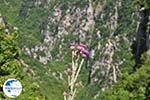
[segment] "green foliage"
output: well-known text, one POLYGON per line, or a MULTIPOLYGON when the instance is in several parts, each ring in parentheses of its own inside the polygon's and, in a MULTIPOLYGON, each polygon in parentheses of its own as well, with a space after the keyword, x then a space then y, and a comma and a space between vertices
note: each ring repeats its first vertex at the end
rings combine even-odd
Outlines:
POLYGON ((100 94, 102 93, 98 92, 100 89, 101 88, 97 85, 93 85, 95 86, 91 85, 87 86, 89 85, 83 85, 80 89, 79 87, 79 92, 78 92, 76 97, 75 100, 82 100, 84 97, 84 100, 95 100, 93 99, 96 94, 97 96, 97 93, 101 93, 100 94))
POLYGON ((4 32, 4 29, 1 29, 0 32, 0 72, 2 76, 5 75, 15 74, 19 73, 16 71, 20 69, 20 64, 18 60, 19 58, 19 49, 17 45, 18 45, 16 39, 17 41, 16 31, 13 32, 8 34, 4 32))
MULTIPOLYGON (((28 65, 32 66, 32 68, 34 71, 36 75, 34 78, 36 79, 31 82, 32 83, 33 81, 33 83, 35 82, 39 84, 39 86, 36 91, 37 92, 29 92, 34 94, 33 95, 32 97, 34 98, 33 100, 37 97, 39 96, 37 95, 43 95, 39 97, 44 97, 44 100, 46 99, 51 100, 62 100, 63 96, 63 92, 67 89, 66 81, 59 79, 59 75, 58 72, 59 72, 63 73, 64 69, 64 66, 67 64, 60 62, 52 61, 50 64, 44 65, 39 62, 38 61, 31 58, 27 56, 23 55, 22 56, 23 60, 25 60, 28 65), (52 73, 56 73, 56 76, 53 76, 52 73)), ((24 85, 28 86, 28 83, 26 82, 25 81, 24 85)), ((27 95, 29 91, 27 91, 26 94, 27 95)), ((20 97, 22 97, 21 94, 20 97)), ((28 99, 27 96, 26 99, 28 99)), ((27 76, 26 78, 28 78, 27 76)), ((29 87, 28 88, 29 90, 29 87)))
POLYGON ((45 100, 45 97, 41 94, 40 89, 39 83, 34 80, 30 77, 25 74, 23 74, 21 80, 20 78, 23 88, 23 90, 19 97, 18 96, 16 100, 35 100, 40 99, 41 100, 45 100))
POLYGON ((137 71, 131 74, 127 74, 127 73, 122 75, 122 80, 121 78, 120 82, 115 85, 109 90, 108 90, 99 97, 103 100, 149 100, 150 98, 150 96, 148 95, 150 91, 149 87, 150 81, 150 74, 149 76, 150 70, 150 66, 149 68, 150 62, 150 55, 145 55, 147 56, 143 56, 143 58, 142 58, 144 62, 138 70, 137 68, 137 71))
MULTIPOLYGON (((19 56, 20 52, 16 39, 17 41, 17 31, 15 31, 11 29, 9 29, 9 32, 12 32, 10 33, 9 34, 4 31, 6 30, 5 27, 0 27, 0 84, 1 84, 7 79, 11 77, 15 77, 19 75, 20 71, 21 65, 19 61, 19 56)), ((0 93, 1 97, 4 97, 3 94, 0 93)))
MULTIPOLYGON (((9 34, 5 32, 6 28, 4 27, 0 27, 0 87, 4 82, 5 81, 10 78, 15 78, 19 80, 22 83, 23 87, 23 91, 21 95, 21 96, 18 97, 17 100, 36 100, 36 98, 40 99, 41 100, 46 100, 43 98, 45 97, 41 95, 39 91, 39 85, 35 82, 23 72, 21 65, 19 60, 20 54, 20 50, 18 46, 18 32, 10 28, 9 29, 9 34)), ((1 91, 0 94, 0 100, 10 100, 9 98, 5 97, 3 93, 1 91)))
MULTIPOLYGON (((18 100, 37 100, 37 98, 41 100, 61 100, 63 97, 63 93, 67 86, 65 81, 57 79, 51 75, 51 72, 63 72, 68 65, 71 60, 71 56, 68 49, 68 43, 73 40, 77 40, 79 39, 71 34, 64 37, 64 43, 61 43, 59 40, 52 51, 53 60, 48 64, 44 65, 38 62, 38 60, 32 59, 22 54, 21 57, 31 68, 36 75, 34 80, 32 76, 28 77, 29 72, 25 73, 22 71, 23 67, 21 67, 19 60, 20 51, 18 47, 23 47, 24 45, 30 48, 36 45, 41 44, 42 37, 44 33, 41 33, 41 29, 45 28, 48 22, 48 16, 52 16, 51 15, 54 9, 57 5, 61 4, 61 9, 64 10, 62 13, 64 16, 65 10, 76 5, 76 7, 87 8, 88 4, 88 0, 52 0, 46 9, 44 0, 41 5, 37 6, 36 7, 33 3, 38 0, 0 0, 0 11, 6 20, 7 20, 12 24, 16 26, 20 29, 20 33, 10 30, 11 35, 5 34, 4 29, 0 29, 0 83, 2 83, 7 79, 11 77, 15 77, 19 79, 23 85, 23 90, 22 94, 18 98, 18 100), (61 51, 64 57, 61 61, 56 61, 54 60, 59 51, 60 51, 61 51), (63 44, 63 49, 59 50, 59 44, 63 44), (22 13, 20 15, 21 9, 22 13)), ((150 63, 147 56, 143 56, 143 65, 136 71, 133 70, 134 61, 131 59, 133 55, 129 52, 130 45, 126 43, 123 39, 125 37, 131 41, 132 41, 135 34, 136 28, 135 14, 133 13, 136 11, 135 6, 144 6, 147 10, 150 6, 150 0, 121 0, 121 5, 118 9, 118 27, 114 30, 110 30, 105 26, 106 22, 110 21, 110 17, 112 17, 115 11, 114 9, 115 1, 109 0, 92 0, 96 3, 101 2, 100 4, 105 4, 103 9, 100 15, 96 20, 94 33, 91 33, 94 37, 97 30, 100 30, 102 37, 99 39, 90 39, 86 42, 90 44, 91 49, 95 49, 99 42, 102 48, 106 43, 111 34, 119 35, 120 41, 119 40, 120 45, 118 50, 116 50, 113 60, 117 62, 124 58, 125 60, 121 67, 122 76, 120 81, 109 90, 103 93, 102 94, 100 90, 101 84, 98 84, 98 86, 86 86, 87 80, 88 72, 85 65, 82 71, 80 77, 83 83, 83 87, 80 88, 76 99, 79 100, 93 100, 93 98, 99 91, 101 96, 97 99, 108 100, 137 100, 150 99, 149 94, 150 88, 149 76, 148 74, 150 69, 148 67, 150 63)), ((57 31, 57 25, 52 24, 49 31, 55 34, 57 31)), ((91 63, 98 59, 99 59, 101 52, 96 49, 96 56, 91 61, 91 63)), ((0 99, 6 99, 4 95, 0 91, 0 99)), ((85 18, 85 16, 82 17, 85 18)))
POLYGON ((135 4, 138 8, 145 7, 146 9, 150 9, 150 0, 134 0, 135 4))

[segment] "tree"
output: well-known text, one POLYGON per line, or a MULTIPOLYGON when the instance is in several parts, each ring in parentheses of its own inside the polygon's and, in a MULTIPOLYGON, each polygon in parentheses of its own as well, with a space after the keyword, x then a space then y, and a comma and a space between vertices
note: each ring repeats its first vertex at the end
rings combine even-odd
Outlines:
POLYGON ((20 67, 19 58, 19 49, 16 39, 17 41, 17 34, 16 36, 17 32, 15 31, 11 32, 13 33, 6 34, 4 31, 4 29, 0 29, 0 76, 13 75, 11 74, 15 75, 17 74, 20 67))
MULTIPOLYGON (((12 26, 12 27, 9 26, 4 24, 0 24, 0 99, 1 100, 1 98, 6 99, 6 98, 2 92, 2 88, 3 84, 7 79, 11 78, 15 78, 19 80, 22 83, 23 87, 23 92, 20 94, 23 96, 19 96, 18 99, 19 100, 30 100, 28 99, 32 100, 36 98, 37 99, 43 100, 44 98, 44 96, 40 94, 39 89, 39 85, 36 81, 35 83, 32 78, 26 75, 28 74, 23 71, 23 67, 21 67, 25 65, 22 64, 21 66, 20 58, 21 51, 18 44, 18 30, 17 28, 12 26)), ((9 100, 8 98, 7 100, 9 100)))
POLYGON ((143 65, 133 73, 131 74, 126 74, 122 75, 122 78, 118 84, 114 85, 111 89, 106 91, 105 93, 101 95, 102 100, 149 100, 150 98, 149 94, 150 92, 150 87, 149 89, 150 81, 150 74, 149 76, 150 70, 150 66, 149 68, 150 62, 150 51, 146 52, 148 53, 142 55, 142 57, 143 65))
MULTIPOLYGON (((20 62, 19 61, 19 57, 20 51, 18 46, 17 37, 18 37, 17 32, 17 28, 13 27, 8 27, 4 24, 6 23, 1 23, 0 26, 0 84, 2 87, 2 83, 3 84, 5 80, 11 77, 17 77, 15 76, 19 75, 20 70, 21 66, 20 62)), ((0 96, 2 95, 0 92, 0 96)))

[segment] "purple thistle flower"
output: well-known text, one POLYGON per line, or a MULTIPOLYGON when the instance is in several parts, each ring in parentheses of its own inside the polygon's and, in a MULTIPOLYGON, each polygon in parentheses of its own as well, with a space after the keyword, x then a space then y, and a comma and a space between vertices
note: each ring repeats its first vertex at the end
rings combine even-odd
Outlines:
POLYGON ((80 50, 84 49, 84 48, 78 45, 76 48, 76 49, 80 50))
POLYGON ((77 44, 73 43, 70 43, 69 47, 72 49, 76 49, 77 44))
POLYGON ((87 45, 80 43, 79 45, 75 43, 70 43, 70 46, 69 46, 71 49, 76 51, 77 53, 78 51, 77 55, 78 53, 81 54, 82 57, 87 58, 88 58, 90 54, 88 50, 87 45))
POLYGON ((85 58, 89 58, 88 57, 86 54, 82 53, 81 52, 81 56, 85 58))
POLYGON ((77 46, 77 49, 82 50, 83 49, 87 49, 87 45, 85 45, 81 43, 77 46))
POLYGON ((77 46, 72 46, 74 45, 70 46, 71 49, 75 49, 76 47, 77 46))
POLYGON ((81 49, 82 52, 86 54, 89 54, 89 51, 86 49, 81 49))
POLYGON ((88 48, 88 46, 82 43, 80 43, 79 46, 86 49, 88 48))
POLYGON ((88 50, 84 49, 83 48, 80 52, 80 53, 83 57, 88 58, 90 54, 88 50))

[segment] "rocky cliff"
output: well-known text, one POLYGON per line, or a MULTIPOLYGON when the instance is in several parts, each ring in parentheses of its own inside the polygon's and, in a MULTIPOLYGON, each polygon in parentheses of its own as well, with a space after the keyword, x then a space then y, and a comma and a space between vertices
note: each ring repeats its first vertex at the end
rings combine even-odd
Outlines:
MULTIPOLYGON (((138 11, 134 5, 134 1, 128 0, 113 0, 115 1, 107 0, 60 0, 17 0, 13 2, 6 0, 2 0, 0 3, 2 16, 12 24, 16 25, 20 31, 20 37, 19 41, 23 59, 33 71, 29 73, 34 73, 37 81, 42 84, 48 85, 50 80, 49 77, 52 77, 57 80, 66 84, 66 78, 65 69, 70 66, 70 62, 71 54, 68 45, 73 42, 78 43, 82 43, 87 44, 90 52, 90 56, 84 65, 83 71, 81 77, 80 75, 82 84, 86 87, 87 83, 90 86, 96 85, 99 87, 99 91, 95 92, 92 96, 92 98, 96 98, 99 95, 100 91, 104 91, 113 85, 113 84, 118 82, 122 74, 125 72, 131 73, 139 63, 140 61, 141 54, 146 51, 150 49, 150 45, 149 27, 148 29, 149 21, 150 11, 142 6, 138 11), (42 78, 45 79, 44 83, 42 78)), ((60 100, 59 96, 56 100, 60 100)), ((59 92, 62 93, 63 90, 59 92)))

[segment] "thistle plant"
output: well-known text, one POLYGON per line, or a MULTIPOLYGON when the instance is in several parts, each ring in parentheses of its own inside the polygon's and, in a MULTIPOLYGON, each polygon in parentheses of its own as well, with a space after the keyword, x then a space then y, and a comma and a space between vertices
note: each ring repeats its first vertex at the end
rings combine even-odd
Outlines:
POLYGON ((85 60, 85 59, 89 58, 89 54, 91 53, 89 53, 87 45, 81 43, 79 44, 75 43, 71 43, 70 46, 71 51, 72 49, 72 64, 71 68, 69 68, 67 69, 68 77, 68 87, 69 87, 67 92, 64 92, 64 100, 74 100, 77 90, 77 78, 79 77, 79 73, 80 73, 82 67, 85 60))

